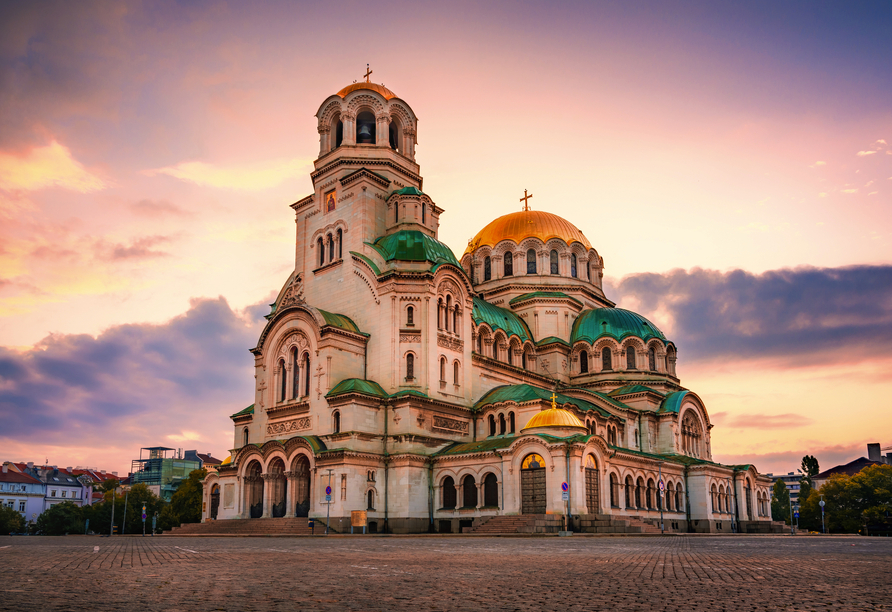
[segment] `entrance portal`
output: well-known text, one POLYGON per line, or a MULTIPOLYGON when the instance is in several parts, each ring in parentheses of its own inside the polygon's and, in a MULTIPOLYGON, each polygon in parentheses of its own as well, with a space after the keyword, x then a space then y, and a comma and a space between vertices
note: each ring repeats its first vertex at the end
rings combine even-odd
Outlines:
POLYGON ((245 480, 246 494, 247 498, 246 503, 249 509, 249 514, 250 518, 260 518, 263 514, 263 506, 264 484, 262 477, 262 468, 259 462, 253 461, 247 468, 245 480))
POLYGON ((286 480, 284 474, 284 462, 278 458, 273 460, 268 469, 269 475, 270 497, 270 501, 272 505, 271 511, 272 517, 284 517, 286 512, 286 496, 287 490, 286 480))
POLYGON ((300 517, 308 517, 310 506, 310 468, 308 458, 304 455, 299 455, 293 464, 294 484, 295 516, 300 517))
POLYGON ((220 486, 215 484, 212 489, 210 497, 210 519, 217 519, 220 497, 220 486))
POLYGON ((521 472, 521 487, 522 499, 521 510, 522 514, 546 514, 546 477, 545 462, 539 454, 530 454, 523 460, 521 472))
POLYGON ((599 476, 596 464, 593 457, 589 455, 586 462, 585 479, 586 504, 589 514, 598 514, 600 510, 599 501, 599 476))

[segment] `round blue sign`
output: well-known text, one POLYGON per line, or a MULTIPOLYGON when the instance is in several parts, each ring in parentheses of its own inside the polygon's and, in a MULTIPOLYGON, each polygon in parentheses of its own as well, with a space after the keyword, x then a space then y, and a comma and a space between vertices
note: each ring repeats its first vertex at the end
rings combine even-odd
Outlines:
POLYGON ((327 486, 325 490, 326 494, 327 495, 331 495, 332 491, 331 487, 329 486, 327 486))
POLYGON ((567 482, 563 482, 561 486, 562 490, 563 491, 567 492, 569 488, 567 482))

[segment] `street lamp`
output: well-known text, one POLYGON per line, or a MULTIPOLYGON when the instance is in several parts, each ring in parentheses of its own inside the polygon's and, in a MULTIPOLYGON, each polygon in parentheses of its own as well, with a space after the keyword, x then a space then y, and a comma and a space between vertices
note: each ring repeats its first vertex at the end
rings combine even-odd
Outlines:
POLYGON ((822 533, 826 533, 825 527, 824 516, 824 509, 825 503, 823 499, 823 495, 820 495, 821 499, 819 503, 820 507, 821 507, 822 523, 822 533))
POLYGON ((112 536, 114 527, 115 500, 117 487, 117 480, 115 486, 112 492, 112 496, 111 501, 112 505, 111 518, 110 533, 110 537, 112 536))

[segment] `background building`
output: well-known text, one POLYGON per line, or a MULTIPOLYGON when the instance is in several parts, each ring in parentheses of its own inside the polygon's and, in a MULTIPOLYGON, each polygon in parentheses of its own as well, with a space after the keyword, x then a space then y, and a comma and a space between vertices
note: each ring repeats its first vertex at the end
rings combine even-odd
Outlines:
POLYGON ((130 480, 131 485, 144 484, 164 501, 170 501, 171 497, 181 481, 187 478, 192 471, 200 469, 202 461, 197 455, 193 458, 184 457, 182 451, 171 448, 158 446, 140 448, 140 458, 132 461, 130 480))

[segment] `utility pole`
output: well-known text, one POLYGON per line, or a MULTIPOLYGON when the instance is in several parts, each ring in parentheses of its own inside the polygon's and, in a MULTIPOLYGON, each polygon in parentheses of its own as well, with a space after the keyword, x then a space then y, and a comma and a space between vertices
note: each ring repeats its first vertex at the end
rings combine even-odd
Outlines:
POLYGON ((122 527, 121 534, 125 533, 126 523, 126 519, 127 503, 129 494, 129 490, 128 489, 125 493, 125 503, 124 514, 122 523, 122 527))
POLYGON ((117 483, 112 492, 111 502, 112 504, 111 517, 110 534, 110 538, 113 534, 114 526, 115 501, 117 487, 117 483))
POLYGON ((663 494, 665 486, 662 477, 662 460, 659 464, 659 481, 658 486, 659 492, 660 520, 660 524, 661 534, 664 534, 664 523, 663 508, 665 501, 664 494, 663 494))

